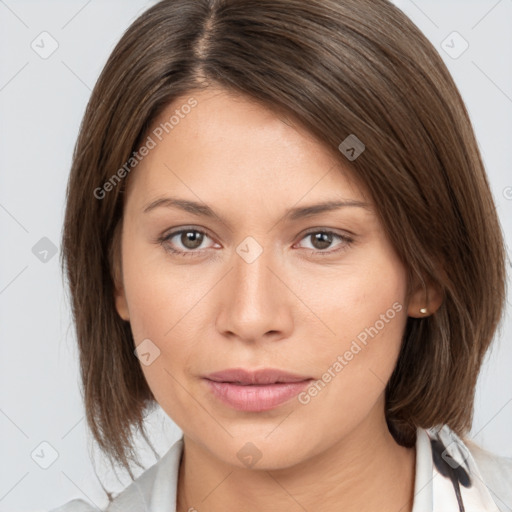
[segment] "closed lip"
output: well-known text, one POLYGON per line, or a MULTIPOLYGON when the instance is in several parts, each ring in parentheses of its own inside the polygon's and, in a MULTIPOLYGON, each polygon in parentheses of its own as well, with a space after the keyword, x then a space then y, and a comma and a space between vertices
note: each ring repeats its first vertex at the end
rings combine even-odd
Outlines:
POLYGON ((250 370, 242 368, 234 368, 232 369, 227 369, 209 374, 203 377, 214 382, 224 382, 242 385, 265 385, 279 383, 290 383, 306 381, 313 378, 309 376, 300 375, 273 368, 267 368, 254 370, 250 370))

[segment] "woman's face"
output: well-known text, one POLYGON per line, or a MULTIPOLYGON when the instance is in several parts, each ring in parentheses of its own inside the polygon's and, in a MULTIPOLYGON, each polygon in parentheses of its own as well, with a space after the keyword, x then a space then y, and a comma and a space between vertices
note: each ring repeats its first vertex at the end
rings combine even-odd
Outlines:
POLYGON ((183 431, 187 438, 220 460, 240 467, 259 458, 258 468, 277 468, 299 463, 361 432, 369 433, 384 428, 384 391, 397 359, 407 316, 423 305, 420 301, 406 303, 406 272, 377 218, 373 205, 330 152, 306 132, 275 113, 246 99, 216 89, 184 96, 168 107, 149 134, 147 154, 132 172, 125 203, 122 237, 122 282, 116 293, 116 306, 121 317, 130 322, 142 369, 157 402, 183 431), (269 368, 292 373, 303 382, 292 384, 276 383, 275 375, 267 385, 214 384, 204 377, 218 371, 242 368, 250 371, 269 368), (329 209, 318 205, 327 203, 349 203, 329 209))

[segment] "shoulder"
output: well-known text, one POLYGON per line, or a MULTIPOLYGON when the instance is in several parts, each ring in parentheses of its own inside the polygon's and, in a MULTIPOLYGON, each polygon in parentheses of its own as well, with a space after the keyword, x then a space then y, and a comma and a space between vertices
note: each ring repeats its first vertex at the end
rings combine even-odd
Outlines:
POLYGON ((500 507, 505 506, 504 510, 508 510, 512 509, 512 457, 508 457, 500 456, 485 450, 472 441, 465 439, 464 442, 470 452, 487 487, 493 498, 500 507))
POLYGON ((55 509, 53 509, 49 512, 98 512, 99 509, 93 506, 81 499, 74 499, 55 509))
POLYGON ((183 436, 171 446, 166 454, 153 465, 147 469, 110 502, 107 508, 102 510, 80 499, 75 499, 70 501, 58 508, 48 512, 133 512, 142 510, 153 512, 155 503, 167 510, 175 510, 176 491, 179 469, 183 448, 183 436))

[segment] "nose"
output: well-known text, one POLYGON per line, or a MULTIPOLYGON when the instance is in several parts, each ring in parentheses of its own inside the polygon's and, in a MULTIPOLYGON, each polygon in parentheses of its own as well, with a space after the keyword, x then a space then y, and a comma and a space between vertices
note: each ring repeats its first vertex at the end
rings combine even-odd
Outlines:
POLYGON ((233 268, 222 281, 219 293, 220 308, 216 319, 218 332, 226 336, 249 342, 255 342, 265 340, 276 340, 289 337, 293 327, 293 320, 292 311, 297 309, 297 304, 293 303, 294 295, 286 286, 289 280, 282 269, 282 265, 272 255, 270 250, 265 249, 254 261, 248 262, 236 252, 233 256, 233 268))

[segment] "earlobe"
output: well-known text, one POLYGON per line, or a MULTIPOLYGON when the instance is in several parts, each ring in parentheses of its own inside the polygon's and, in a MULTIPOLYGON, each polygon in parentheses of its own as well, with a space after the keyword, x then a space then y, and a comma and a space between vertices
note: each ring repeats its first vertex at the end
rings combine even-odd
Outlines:
POLYGON ((420 283, 415 289, 410 298, 408 306, 408 316, 418 318, 428 317, 437 311, 443 302, 443 294, 440 286, 429 282, 425 286, 420 283))

